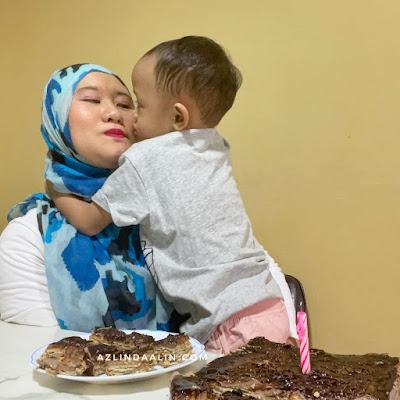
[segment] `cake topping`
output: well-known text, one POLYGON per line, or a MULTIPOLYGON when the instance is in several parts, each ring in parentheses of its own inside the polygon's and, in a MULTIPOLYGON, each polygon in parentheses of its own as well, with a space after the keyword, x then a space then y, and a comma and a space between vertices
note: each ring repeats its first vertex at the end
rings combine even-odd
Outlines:
MULTIPOLYGON (((171 387, 171 392, 187 394, 191 392, 202 393, 205 387, 212 391, 229 392, 233 395, 253 396, 257 398, 271 397, 280 398, 287 398, 294 392, 300 393, 304 398, 316 400, 338 399, 354 399, 366 396, 381 400, 387 400, 395 382, 398 377, 397 367, 400 359, 383 354, 349 355, 333 355, 320 350, 311 350, 311 365, 312 369, 310 374, 303 374, 301 369, 298 348, 288 345, 284 345, 271 342, 263 338, 255 338, 236 352, 224 357, 215 360, 198 372, 195 376, 189 377, 174 378, 171 387)), ((172 395, 172 399, 179 398, 172 395)))

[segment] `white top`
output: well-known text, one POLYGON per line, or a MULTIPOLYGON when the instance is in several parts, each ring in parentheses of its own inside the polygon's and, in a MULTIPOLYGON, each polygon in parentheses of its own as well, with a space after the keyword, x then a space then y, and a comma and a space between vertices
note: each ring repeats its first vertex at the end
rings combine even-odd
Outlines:
POLYGON ((44 245, 38 228, 37 215, 36 209, 32 209, 25 216, 12 220, 3 231, 0 237, 0 315, 2 320, 27 325, 54 326, 58 324, 50 303, 44 264, 44 245))
POLYGON ((270 270, 268 255, 255 238, 232 172, 229 145, 214 129, 194 129, 167 134, 137 143, 120 156, 119 167, 106 181, 102 188, 91 199, 109 212, 117 226, 140 224, 140 233, 148 266, 166 300, 172 302, 179 313, 189 315, 189 319, 180 326, 182 331, 204 343, 219 325, 233 314, 267 298, 281 298, 281 292, 270 270))

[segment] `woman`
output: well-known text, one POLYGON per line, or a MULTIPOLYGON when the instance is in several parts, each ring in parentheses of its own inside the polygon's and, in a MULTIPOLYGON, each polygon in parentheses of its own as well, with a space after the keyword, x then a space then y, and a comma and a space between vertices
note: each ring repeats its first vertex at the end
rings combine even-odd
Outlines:
MULTIPOLYGON (((42 326, 59 324, 62 328, 88 332, 96 326, 114 326, 120 329, 171 329, 169 322, 172 308, 162 297, 155 285, 146 265, 139 240, 138 227, 119 228, 111 224, 101 233, 93 237, 84 236, 77 232, 58 211, 48 196, 42 193, 32 195, 12 209, 8 217, 10 222, 0 237, 0 313, 3 320, 17 323, 42 326)), ((91 197, 102 185, 108 175, 118 167, 118 157, 133 144, 133 103, 129 91, 119 78, 110 71, 100 66, 92 64, 77 64, 55 71, 45 88, 42 105, 42 121, 41 132, 49 148, 46 158, 45 176, 58 191, 77 195, 89 201, 91 197)))

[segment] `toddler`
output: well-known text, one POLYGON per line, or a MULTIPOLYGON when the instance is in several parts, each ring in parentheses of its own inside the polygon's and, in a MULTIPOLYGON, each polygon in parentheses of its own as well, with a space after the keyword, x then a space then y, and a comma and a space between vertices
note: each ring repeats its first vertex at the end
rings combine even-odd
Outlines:
POLYGON ((289 335, 289 321, 281 291, 270 271, 271 258, 255 238, 232 173, 229 144, 214 128, 232 105, 241 83, 241 75, 219 44, 205 37, 190 36, 162 43, 145 54, 133 68, 132 83, 137 102, 134 121, 136 143, 120 157, 118 168, 88 203, 70 195, 51 193, 58 208, 79 231, 90 236, 96 234, 113 221, 118 227, 140 224, 141 240, 148 267, 165 298, 173 304, 178 312, 187 316, 181 327, 182 331, 206 344, 206 350, 227 354, 257 335, 278 342, 286 342, 289 335))

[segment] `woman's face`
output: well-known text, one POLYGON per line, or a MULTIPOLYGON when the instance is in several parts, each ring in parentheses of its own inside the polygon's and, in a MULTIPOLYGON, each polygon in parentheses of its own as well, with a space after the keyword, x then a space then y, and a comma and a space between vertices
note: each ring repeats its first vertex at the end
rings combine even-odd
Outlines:
POLYGON ((69 112, 69 126, 72 141, 77 152, 91 165, 103 168, 114 169, 118 168, 118 157, 132 145, 134 138, 133 134, 134 128, 134 106, 129 92, 115 76, 100 72, 91 72, 80 81, 75 90, 69 112))

